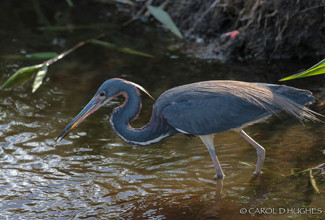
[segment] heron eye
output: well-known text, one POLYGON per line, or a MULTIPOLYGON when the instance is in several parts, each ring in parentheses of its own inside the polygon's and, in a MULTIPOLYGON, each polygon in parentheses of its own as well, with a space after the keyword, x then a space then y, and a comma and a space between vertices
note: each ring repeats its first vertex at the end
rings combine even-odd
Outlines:
POLYGON ((99 95, 103 97, 104 95, 105 97, 105 92, 101 92, 99 95))

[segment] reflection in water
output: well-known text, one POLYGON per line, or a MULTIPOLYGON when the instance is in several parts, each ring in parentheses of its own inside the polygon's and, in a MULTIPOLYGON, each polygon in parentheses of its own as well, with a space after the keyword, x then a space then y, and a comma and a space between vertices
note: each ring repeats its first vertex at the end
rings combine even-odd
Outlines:
POLYGON ((254 185, 254 182, 258 181, 260 185, 257 185, 256 190, 256 191, 260 193, 256 193, 256 195, 252 197, 250 202, 249 203, 248 202, 249 206, 255 207, 263 204, 263 200, 266 200, 267 198, 267 196, 266 196, 269 192, 269 190, 267 186, 265 181, 264 180, 263 176, 259 175, 260 176, 253 176, 250 182, 254 185))

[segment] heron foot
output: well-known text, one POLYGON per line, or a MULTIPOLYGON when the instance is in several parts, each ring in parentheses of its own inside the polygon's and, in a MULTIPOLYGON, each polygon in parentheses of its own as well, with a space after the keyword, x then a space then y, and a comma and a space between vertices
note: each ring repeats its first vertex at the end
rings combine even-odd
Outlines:
POLYGON ((262 174, 262 171, 254 171, 253 174, 258 175, 262 174))
POLYGON ((225 175, 223 174, 216 174, 214 177, 217 179, 224 179, 225 175))

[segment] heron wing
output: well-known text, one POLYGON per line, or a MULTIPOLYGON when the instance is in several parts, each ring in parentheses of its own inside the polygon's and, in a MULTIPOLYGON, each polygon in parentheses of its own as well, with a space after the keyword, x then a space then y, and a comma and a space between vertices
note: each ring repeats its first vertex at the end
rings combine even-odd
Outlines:
POLYGON ((166 106, 162 110, 165 120, 171 125, 177 129, 190 134, 200 135, 204 135, 223 132, 232 129, 238 128, 247 123, 252 122, 272 114, 266 110, 258 106, 231 95, 224 95, 210 98, 191 100, 186 100, 166 106))
POLYGON ((301 121, 319 121, 316 116, 316 113, 303 106, 305 104, 313 100, 312 94, 309 91, 297 89, 292 87, 269 84, 257 83, 249 83, 234 81, 207 81, 176 87, 166 91, 158 98, 154 107, 158 112, 162 112, 166 121, 172 126, 189 134, 204 135, 221 132, 241 127, 245 124, 251 123, 271 114, 276 114, 279 118, 284 113, 291 115, 301 121))

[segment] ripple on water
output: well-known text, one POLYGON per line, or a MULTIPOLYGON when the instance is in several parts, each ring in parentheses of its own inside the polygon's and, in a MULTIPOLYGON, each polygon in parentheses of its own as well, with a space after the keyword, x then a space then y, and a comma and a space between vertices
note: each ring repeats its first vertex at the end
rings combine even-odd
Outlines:
POLYGON ((37 134, 35 133, 27 132, 23 132, 25 133, 16 134, 18 135, 9 136, 5 138, 6 142, 14 144, 26 142, 37 137, 37 134))
MULTIPOLYGON (((100 218, 151 219, 167 218, 172 219, 176 216, 182 219, 183 213, 195 213, 186 219, 201 219, 202 210, 213 211, 215 207, 215 183, 213 179, 215 172, 212 161, 206 148, 199 140, 189 140, 179 136, 168 139, 158 144, 147 147, 131 147, 114 136, 110 129, 107 135, 96 136, 93 127, 81 128, 75 134, 68 137, 59 144, 55 143, 55 138, 65 125, 71 121, 71 114, 59 113, 55 107, 59 103, 64 106, 68 106, 67 102, 61 103, 67 98, 55 90, 45 92, 49 97, 36 98, 28 101, 24 100, 13 105, 15 99, 11 98, 1 104, 0 124, 0 135, 4 137, 0 143, 0 217, 6 216, 10 219, 43 219, 100 218), (89 137, 86 143, 83 136, 89 137)), ((218 137, 230 142, 217 147, 221 163, 225 170, 226 178, 223 194, 224 209, 233 211, 237 204, 249 204, 256 196, 261 188, 258 181, 252 178, 253 169, 243 165, 238 164, 238 158, 244 158, 251 161, 256 161, 256 153, 251 146, 242 146, 241 139, 228 135, 218 137)), ((266 175, 266 182, 273 182, 272 186, 277 192, 281 191, 277 178, 266 175)), ((290 199, 287 191, 284 197, 277 200, 296 202, 294 195, 290 199)), ((99 121, 100 126, 104 123, 102 117, 98 116, 95 120, 99 121)), ((276 195, 269 194, 268 202, 276 195)), ((105 115, 105 121, 110 118, 105 115)), ((268 197, 263 195, 259 199, 268 197)))

